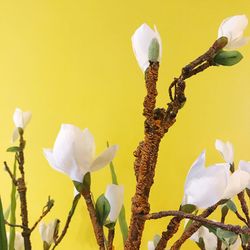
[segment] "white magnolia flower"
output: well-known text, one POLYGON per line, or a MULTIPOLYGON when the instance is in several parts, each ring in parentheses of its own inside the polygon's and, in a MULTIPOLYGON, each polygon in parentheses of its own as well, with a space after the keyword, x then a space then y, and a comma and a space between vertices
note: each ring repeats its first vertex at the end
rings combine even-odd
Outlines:
POLYGON ((54 145, 53 149, 44 149, 44 153, 46 158, 51 166, 58 171, 64 173, 69 176, 72 180, 77 181, 82 183, 84 175, 88 172, 93 172, 100 169, 110 163, 114 157, 119 146, 114 145, 103 151, 99 156, 95 157, 95 144, 94 139, 92 135, 87 128, 83 130, 73 125, 67 124, 63 124, 57 137, 54 145))
POLYGON ((13 120, 15 125, 15 129, 13 133, 12 140, 13 143, 19 136, 18 128, 20 128, 24 129, 26 127, 30 120, 32 115, 31 112, 27 111, 28 112, 23 112, 21 109, 17 108, 16 109, 13 115, 13 120))
POLYGON ((155 246, 153 241, 148 241, 148 250, 155 250, 155 246))
POLYGON ((217 139, 215 143, 215 147, 221 154, 224 159, 227 163, 232 164, 234 161, 234 151, 232 143, 228 141, 226 142, 220 141, 222 140, 217 139))
MULTIPOLYGON (((199 238, 202 238, 204 242, 206 250, 216 250, 217 248, 217 238, 213 233, 209 232, 209 231, 206 227, 202 226, 189 238, 196 242, 199 242, 199 238)), ((230 250, 237 250, 240 248, 241 242, 240 238, 238 237, 235 243, 231 245, 230 246, 230 250)), ((224 250, 226 249, 226 245, 222 243, 222 250, 224 250)))
POLYGON ((149 59, 148 57, 149 47, 153 39, 157 40, 159 44, 159 56, 158 61, 160 61, 160 60, 162 52, 161 38, 155 26, 153 31, 148 25, 144 23, 136 30, 132 37, 132 44, 133 50, 139 65, 142 70, 145 71, 149 65, 149 59))
POLYGON ((39 230, 42 240, 42 241, 46 242, 49 246, 54 242, 54 238, 58 225, 58 220, 56 219, 46 225, 44 222, 41 222, 39 226, 39 230))
POLYGON ((230 166, 226 163, 216 164, 206 168, 205 165, 205 154, 204 150, 201 154, 191 167, 187 176, 185 184, 184 193, 183 204, 191 204, 195 205, 199 208, 206 208, 211 206, 223 199, 229 199, 238 194, 248 186, 250 182, 250 175, 247 175, 245 171, 240 170, 236 170, 233 174, 230 174, 230 166))
POLYGON ((218 38, 224 36, 228 38, 228 42, 225 48, 229 49, 233 49, 238 48, 244 45, 249 41, 249 37, 243 37, 243 33, 248 24, 248 18, 244 15, 237 15, 225 19, 221 24, 218 31, 218 38))
POLYGON ((109 201, 110 207, 110 212, 108 216, 111 222, 115 222, 117 219, 119 215, 123 204, 124 198, 124 186, 112 184, 107 186, 105 194, 106 199, 109 201))
MULTIPOLYGON (((250 162, 245 161, 241 160, 239 163, 239 164, 238 168, 246 172, 250 175, 250 162)), ((250 189, 250 184, 246 187, 249 189, 250 189)))
MULTIPOLYGON (((24 240, 20 232, 16 232, 15 234, 15 238, 14 245, 15 250, 24 250, 24 240)), ((9 233, 7 233, 7 238, 9 243, 9 233)))

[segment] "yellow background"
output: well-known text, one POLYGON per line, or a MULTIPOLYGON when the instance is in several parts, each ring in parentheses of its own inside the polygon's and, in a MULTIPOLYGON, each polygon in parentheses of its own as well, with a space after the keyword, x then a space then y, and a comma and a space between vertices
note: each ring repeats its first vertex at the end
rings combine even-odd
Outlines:
MULTIPOLYGON (((222 20, 228 16, 245 13, 250 18, 250 0, 168 1, 142 1, 81 0, 6 1, 0 0, 0 161, 8 160, 11 164, 11 155, 4 152, 9 145, 14 126, 12 122, 12 113, 16 107, 32 111, 33 117, 26 130, 27 147, 26 154, 26 167, 28 190, 28 202, 31 225, 39 216, 49 194, 56 200, 55 206, 45 222, 56 217, 60 219, 63 227, 73 196, 73 187, 69 178, 55 171, 49 166, 42 153, 42 147, 51 147, 62 123, 71 123, 83 128, 88 127, 95 137, 98 154, 105 148, 107 139, 112 144, 120 144, 120 149, 114 161, 119 180, 125 187, 125 205, 128 218, 130 213, 130 201, 135 189, 135 180, 133 172, 133 151, 143 136, 142 104, 145 92, 143 75, 137 64, 132 51, 130 38, 136 28, 145 22, 152 26, 156 24, 161 35, 163 46, 163 56, 160 68, 158 105, 167 107, 168 95, 167 89, 173 77, 179 75, 181 67, 205 51, 217 37, 217 29, 222 20)), ((177 209, 182 199, 185 176, 190 166, 203 149, 206 148, 208 163, 221 162, 221 158, 214 148, 215 138, 232 141, 235 148, 236 162, 240 159, 250 160, 250 82, 249 78, 250 56, 250 45, 240 49, 245 58, 235 67, 215 67, 187 81, 187 103, 178 115, 177 122, 165 137, 161 145, 155 181, 150 198, 152 211, 177 209)), ((84 202, 81 199, 68 233, 58 249, 64 250, 97 249, 84 202)), ((92 187, 95 198, 105 191, 106 184, 111 183, 108 167, 92 175, 92 187)), ((146 249, 147 241, 166 228, 168 219, 147 222, 141 249, 146 249)), ((10 182, 6 173, 1 170, 0 181, 0 190, 5 207, 9 205, 10 182)), ((32 235, 33 249, 42 249, 40 237, 37 231, 32 235)), ((122 249, 122 241, 117 227, 115 244, 117 249, 122 249)), ((182 249, 194 249, 194 242, 189 242, 182 249)), ((231 222, 237 223, 231 215, 231 222)), ((250 35, 249 27, 246 34, 250 35)))

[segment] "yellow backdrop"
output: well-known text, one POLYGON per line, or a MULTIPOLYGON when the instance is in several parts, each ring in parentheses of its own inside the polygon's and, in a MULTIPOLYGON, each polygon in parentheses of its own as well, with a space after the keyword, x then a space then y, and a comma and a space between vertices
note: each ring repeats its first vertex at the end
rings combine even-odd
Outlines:
MULTIPOLYGON (((250 4, 249 0, 169 1, 128 0, 124 1, 83 1, 50 0, 38 1, 6 1, 0 0, 0 125, 0 158, 2 162, 7 159, 11 163, 11 155, 4 152, 9 145, 14 126, 12 122, 12 113, 16 107, 32 111, 33 117, 25 133, 27 142, 26 163, 30 224, 37 219, 49 195, 55 199, 55 206, 45 222, 56 217, 64 224, 73 196, 73 186, 69 178, 55 171, 49 166, 42 153, 42 147, 51 147, 62 123, 71 123, 83 128, 88 127, 95 137, 98 153, 105 148, 107 140, 120 145, 120 149, 114 162, 120 183, 125 186, 125 205, 128 218, 130 213, 130 201, 135 189, 135 180, 133 172, 133 152, 143 135, 142 103, 145 93, 143 74, 137 64, 132 51, 130 38, 136 28, 145 22, 152 26, 156 24, 162 38, 163 46, 163 56, 160 68, 158 106, 165 106, 168 100, 168 86, 174 76, 179 76, 181 67, 205 51, 217 37, 217 30, 220 23, 225 17, 244 13, 250 18, 250 4)), ((250 77, 249 73, 250 61, 250 44, 240 50, 245 57, 243 61, 234 67, 215 67, 187 81, 187 103, 178 116, 176 124, 165 137, 161 145, 155 181, 150 198, 152 211, 177 209, 182 199, 185 176, 191 164, 204 148, 206 148, 208 163, 223 161, 213 147, 216 138, 232 141, 235 147, 236 160, 242 159, 250 160, 250 77)), ((84 202, 80 201, 68 233, 58 249, 64 250, 97 249, 84 202)), ((95 198, 105 191, 106 184, 111 182, 108 167, 92 175, 92 187, 95 198)), ((168 219, 147 222, 141 249, 146 249, 147 241, 166 228, 168 219)), ((9 205, 10 182, 6 173, 1 171, 0 190, 5 208, 9 205)), ((43 249, 37 230, 32 236, 33 249, 43 249)), ((122 249, 122 240, 117 227, 115 243, 117 249, 122 249)), ((194 249, 194 242, 189 242, 182 249, 194 249)), ((237 223, 232 215, 229 221, 237 223)))

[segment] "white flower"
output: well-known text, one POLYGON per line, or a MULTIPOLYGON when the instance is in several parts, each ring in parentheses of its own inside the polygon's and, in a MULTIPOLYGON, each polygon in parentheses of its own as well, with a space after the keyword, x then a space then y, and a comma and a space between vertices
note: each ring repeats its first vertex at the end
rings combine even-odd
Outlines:
POLYGON ((111 222, 115 222, 117 219, 119 215, 123 204, 124 198, 124 186, 112 184, 107 186, 105 194, 106 199, 109 201, 110 207, 110 212, 108 216, 111 222))
MULTIPOLYGON (((15 238, 14 245, 15 250, 24 250, 24 240, 20 232, 16 232, 15 234, 15 238)), ((9 241, 9 233, 7 233, 8 243, 9 241)))
POLYGON ((228 141, 224 143, 224 142, 218 139, 217 139, 215 143, 215 147, 221 154, 224 159, 227 163, 232 164, 234 161, 234 151, 232 143, 228 141))
POLYGON ((49 246, 54 242, 54 238, 58 225, 58 220, 56 219, 52 221, 47 225, 43 222, 41 222, 39 226, 39 230, 42 240, 48 244, 49 246))
POLYGON ((161 38, 155 26, 153 31, 148 25, 144 23, 136 30, 132 37, 132 44, 133 50, 139 65, 142 70, 145 71, 149 65, 149 60, 148 55, 149 47, 153 39, 157 40, 159 44, 159 56, 158 61, 160 61, 160 60, 162 52, 161 38))
POLYGON ((218 31, 218 38, 222 37, 224 36, 228 38, 228 42, 225 48, 229 49, 233 49, 238 48, 244 45, 249 41, 249 37, 243 37, 243 32, 246 27, 247 27, 248 23, 248 18, 244 15, 237 15, 225 19, 221 24, 218 31))
MULTIPOLYGON (((202 238, 204 242, 206 250, 216 250, 217 248, 217 238, 213 233, 209 232, 209 231, 206 227, 202 226, 189 238, 196 242, 199 242, 199 239, 202 238)), ((230 250, 237 250, 240 248, 241 242, 240 238, 238 237, 235 243, 231 245, 230 246, 230 250)), ((222 243, 222 250, 225 250, 226 248, 225 244, 222 243)))
MULTIPOLYGON (((250 175, 250 162, 245 161, 241 160, 239 163, 238 168, 246 172, 250 175)), ((250 189, 250 184, 246 187, 249 189, 250 189)))
POLYGON ((223 199, 229 199, 239 193, 243 190, 249 185, 250 181, 250 175, 247 175, 245 171, 240 170, 236 170, 233 174, 230 175, 230 168, 229 164, 225 163, 217 164, 211 166, 207 168, 205 166, 205 152, 203 151, 202 153, 194 163, 191 167, 186 179, 184 191, 183 205, 186 204, 191 204, 195 205, 199 208, 206 208, 211 206, 223 199))
POLYGON ((88 172, 92 172, 100 169, 111 162, 115 155, 118 148, 118 146, 114 145, 103 151, 104 152, 95 158, 95 144, 94 139, 92 135, 87 128, 83 130, 73 125, 67 124, 63 124, 57 137, 54 145, 53 149, 44 149, 44 153, 46 158, 51 166, 58 171, 64 173, 69 176, 73 180, 82 183, 84 175, 88 172))
POLYGON ((13 120, 16 128, 15 129, 13 133, 12 140, 13 143, 19 136, 18 128, 20 128, 24 129, 26 127, 30 120, 32 115, 31 112, 27 111, 28 112, 23 112, 21 109, 17 108, 16 109, 13 115, 13 120))
POLYGON ((148 241, 148 250, 155 250, 155 246, 153 241, 148 241))

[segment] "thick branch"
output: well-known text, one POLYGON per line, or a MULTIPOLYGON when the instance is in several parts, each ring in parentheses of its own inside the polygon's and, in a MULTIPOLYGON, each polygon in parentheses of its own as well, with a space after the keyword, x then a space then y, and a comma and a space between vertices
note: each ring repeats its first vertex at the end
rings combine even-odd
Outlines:
POLYGON ((23 131, 20 127, 19 130, 19 134, 20 138, 19 145, 20 150, 17 155, 17 160, 19 165, 19 169, 21 174, 21 177, 17 179, 17 188, 19 195, 20 199, 21 211, 21 216, 23 229, 22 234, 24 241, 25 250, 31 250, 31 246, 30 235, 31 232, 28 225, 28 214, 27 203, 26 194, 27 190, 25 180, 24 161, 24 152, 25 142, 23 138, 23 131))
POLYGON ((104 240, 104 236, 103 227, 99 224, 98 219, 96 213, 96 212, 92 199, 90 191, 86 191, 82 193, 82 194, 85 200, 89 214, 92 224, 97 242, 100 250, 105 250, 104 240))

